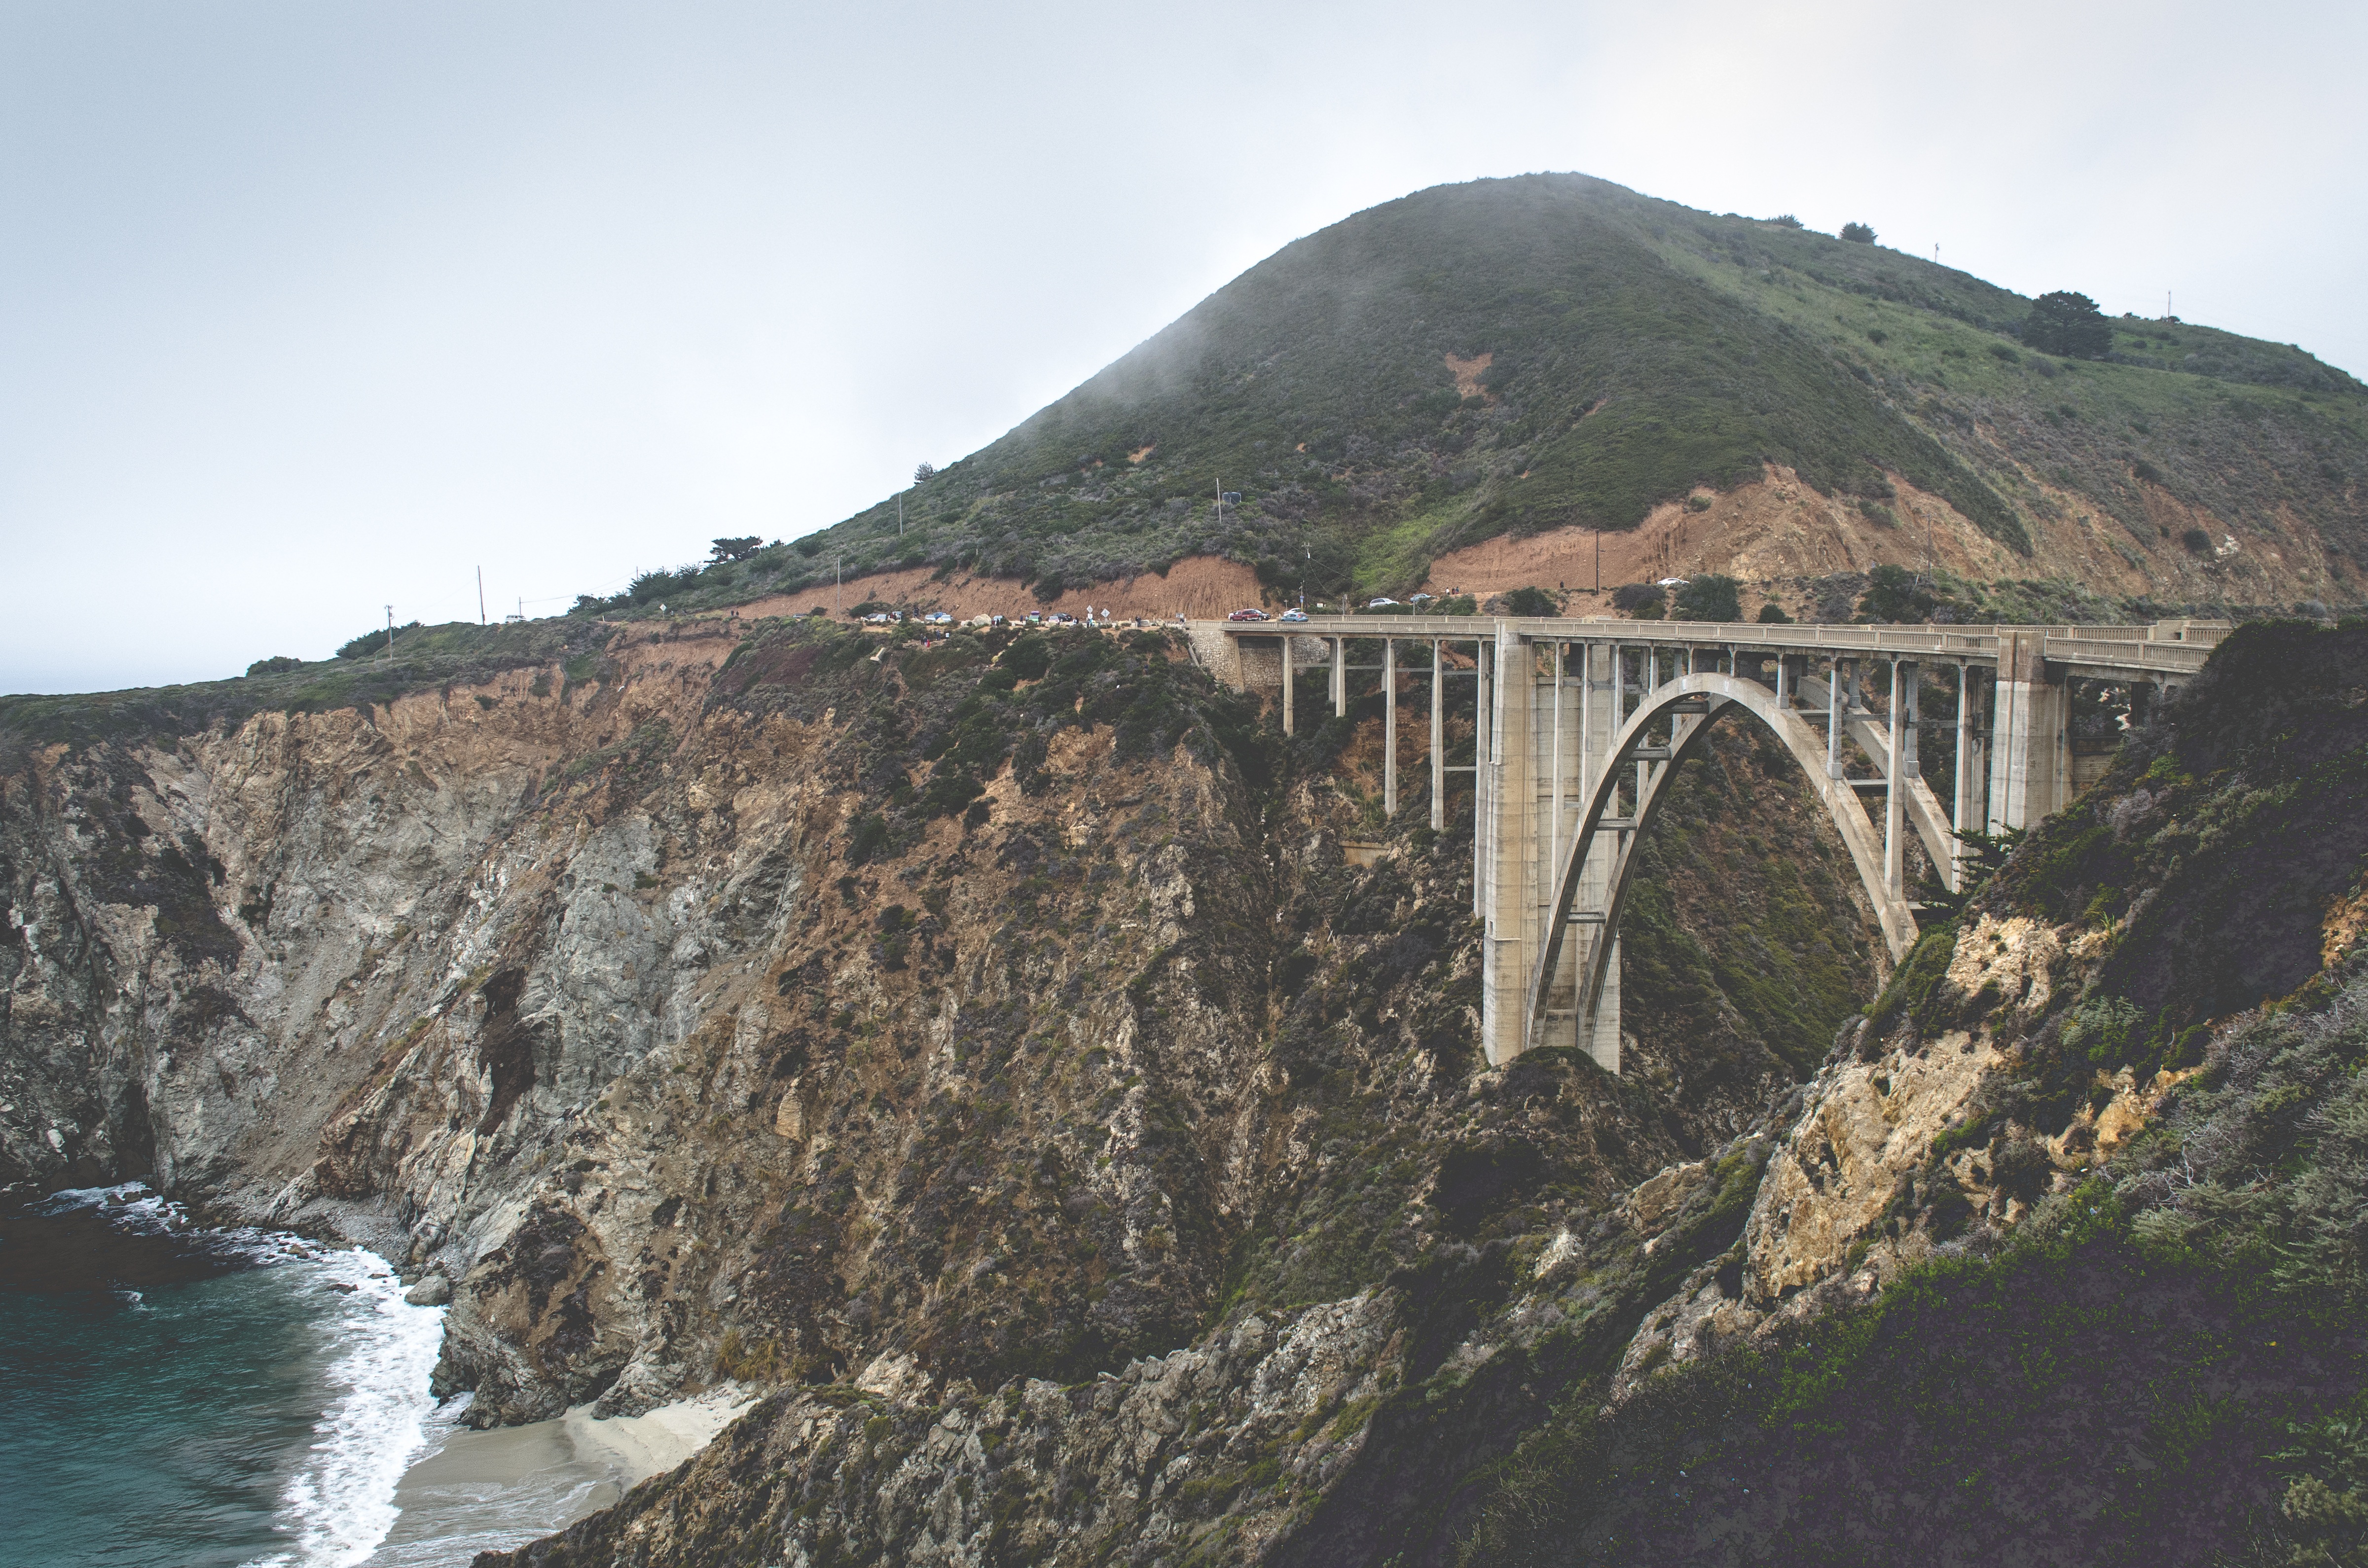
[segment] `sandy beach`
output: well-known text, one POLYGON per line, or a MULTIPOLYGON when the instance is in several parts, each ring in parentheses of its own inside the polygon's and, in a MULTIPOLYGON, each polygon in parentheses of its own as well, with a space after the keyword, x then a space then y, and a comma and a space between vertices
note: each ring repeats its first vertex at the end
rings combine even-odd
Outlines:
POLYGON ((586 1405, 548 1421, 484 1431, 453 1428, 438 1437, 397 1483, 394 1501, 401 1513, 367 1568, 450 1568, 466 1563, 478 1551, 516 1546, 615 1502, 632 1486, 691 1457, 752 1403, 744 1392, 728 1386, 632 1417, 595 1420, 586 1405))

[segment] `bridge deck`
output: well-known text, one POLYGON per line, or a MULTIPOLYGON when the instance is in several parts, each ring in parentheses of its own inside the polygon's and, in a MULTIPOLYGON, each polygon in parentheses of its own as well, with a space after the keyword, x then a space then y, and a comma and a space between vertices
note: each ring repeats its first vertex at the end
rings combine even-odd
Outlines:
POLYGON ((1517 618, 1353 615, 1310 617, 1305 622, 1222 622, 1218 628, 1234 639, 1290 636, 1466 641, 1497 638, 1502 631, 1533 642, 1616 642, 1628 646, 1717 647, 1750 653, 1874 654, 1996 665, 2006 642, 2037 640, 2041 657, 2074 675, 2090 678, 2189 677, 2196 673, 2228 629, 2221 622, 2175 622, 2112 626, 1973 626, 1782 624, 1646 621, 1605 618, 1517 618))

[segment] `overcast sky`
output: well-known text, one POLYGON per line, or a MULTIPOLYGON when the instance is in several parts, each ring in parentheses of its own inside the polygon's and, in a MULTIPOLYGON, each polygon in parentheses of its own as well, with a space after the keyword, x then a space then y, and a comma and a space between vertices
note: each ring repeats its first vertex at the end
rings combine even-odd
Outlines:
POLYGON ((2025 292, 2079 288, 2112 312, 2161 312, 2301 346, 2363 374, 2361 69, 2368 55, 2368 6, 2348 5, 1233 5, 365 4, 322 0, 0 0, 0 691, 66 691, 215 677, 272 653, 316 657, 380 621, 475 617, 479 565, 491 609, 552 613, 641 569, 700 558, 714 535, 792 536, 832 522, 998 435, 1281 244, 1360 209, 1439 182, 1546 169, 1584 171, 1709 210, 1872 223, 1883 239, 2025 292))

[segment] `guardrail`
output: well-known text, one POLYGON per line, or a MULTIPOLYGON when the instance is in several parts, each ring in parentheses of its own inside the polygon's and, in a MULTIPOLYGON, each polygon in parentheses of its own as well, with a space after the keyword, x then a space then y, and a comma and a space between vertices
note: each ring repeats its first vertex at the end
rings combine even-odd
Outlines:
POLYGON ((1629 645, 1716 647, 1758 653, 1870 653, 1995 664, 2006 636, 2043 639, 2043 658, 2084 676, 2130 673, 2182 676, 2194 675, 2229 628, 2216 623, 2175 622, 2117 626, 1979 626, 1780 624, 1630 620, 1609 618, 1504 618, 1431 616, 1311 616, 1304 621, 1223 622, 1218 626, 1228 636, 1494 640, 1502 628, 1530 641, 1609 641, 1629 645))

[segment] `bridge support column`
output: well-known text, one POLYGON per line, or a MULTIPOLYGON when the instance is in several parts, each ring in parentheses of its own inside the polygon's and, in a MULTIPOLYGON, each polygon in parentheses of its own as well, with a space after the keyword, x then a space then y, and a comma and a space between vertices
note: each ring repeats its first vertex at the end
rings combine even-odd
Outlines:
POLYGON ((1839 749, 1843 728, 1845 681, 1854 691, 1856 678, 1850 661, 1836 659, 1832 664, 1827 681, 1828 714, 1827 739, 1827 773, 1829 780, 1839 780, 1844 777, 1839 749))
POLYGON ((1475 862, 1486 865, 1487 881, 1484 908, 1481 1040, 1491 1066, 1500 1066, 1523 1050, 1527 981, 1538 899, 1533 887, 1539 836, 1535 830, 1537 787, 1533 713, 1538 695, 1534 656, 1530 644, 1499 619, 1493 642, 1495 671, 1486 729, 1489 749, 1482 763, 1488 779, 1487 802, 1475 862))
MULTIPOLYGON (((1607 644, 1580 644, 1581 665, 1577 799, 1582 802, 1591 795, 1608 767, 1608 746, 1618 730, 1616 649, 1607 644)), ((1586 1023, 1573 1016, 1571 1040, 1607 1071, 1616 1074, 1621 1071, 1621 953, 1616 935, 1610 935, 1611 949, 1591 1027, 1583 1039, 1577 1033, 1586 1023)), ((1574 909, 1602 915, 1609 903, 1611 869, 1617 857, 1620 834, 1617 829, 1599 832, 1575 895, 1574 909)), ((1588 927, 1586 943, 1565 942, 1555 979, 1558 993, 1576 997, 1581 960, 1590 958, 1593 944, 1607 939, 1607 929, 1600 924, 1588 927)), ((1559 1036, 1550 1043, 1565 1043, 1559 1036)))
MULTIPOLYGON (((1972 676, 1969 664, 1959 663, 1958 703, 1954 729, 1953 782, 1952 806, 1952 829, 1961 835, 1976 824, 1975 796, 1976 763, 1973 752, 1974 743, 1972 676)), ((1952 892, 1964 892, 1964 853, 1962 839, 1952 848, 1950 863, 1946 869, 1946 884, 1952 892)))
POLYGON ((2041 632, 1999 631, 1990 765, 1989 832, 2032 826, 2070 801, 2069 693, 2064 681, 2049 681, 2044 657, 2044 637, 2041 632))
POLYGON ((1384 696, 1384 737, 1383 788, 1385 819, 1394 819, 1397 810, 1397 684, 1393 639, 1384 637, 1383 641, 1382 679, 1384 696))
POLYGON ((1281 641, 1282 655, 1281 659, 1282 676, 1281 710, 1282 730, 1287 738, 1294 734, 1295 653, 1294 639, 1286 631, 1281 641))
POLYGON ((1335 718, 1345 718, 1347 704, 1346 685, 1345 638, 1338 637, 1332 639, 1332 657, 1330 692, 1335 718))
POLYGON ((1888 756, 1884 771, 1886 781, 1884 816, 1884 887, 1896 897, 1904 895, 1905 807, 1910 781, 1918 776, 1916 738, 1918 666, 1913 662, 1895 660, 1892 665, 1888 706, 1888 756))
POLYGON ((1430 771, 1429 826, 1435 833, 1444 829, 1444 803, 1443 642, 1435 637, 1432 641, 1429 743, 1430 771))
MULTIPOLYGON (((1493 867, 1488 858, 1489 837, 1488 827, 1493 808, 1491 754, 1494 744, 1491 719, 1491 700, 1493 644, 1486 637, 1474 638, 1474 713, 1475 735, 1474 769, 1474 830, 1473 917, 1484 919, 1487 911, 1493 867)), ((1484 971, 1486 950, 1484 936, 1484 971)))

